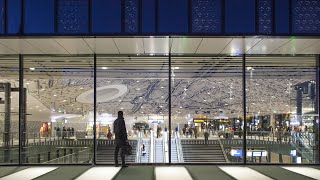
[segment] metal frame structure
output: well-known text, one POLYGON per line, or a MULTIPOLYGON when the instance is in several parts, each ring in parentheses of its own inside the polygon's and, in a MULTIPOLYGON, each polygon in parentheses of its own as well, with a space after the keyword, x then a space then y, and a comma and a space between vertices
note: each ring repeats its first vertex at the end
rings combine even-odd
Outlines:
MULTIPOLYGON (((25 117, 26 113, 26 90, 24 87, 24 55, 19 54, 19 113, 19 161, 18 165, 27 165, 28 166, 33 165, 37 166, 58 165, 76 165, 74 164, 29 164, 23 163, 25 154, 24 155, 25 137, 24 130, 26 121, 25 117)), ((163 55, 163 57, 168 57, 169 69, 168 68, 169 88, 169 96, 168 100, 169 106, 168 112, 169 118, 169 139, 168 143, 169 151, 169 163, 161 163, 161 165, 206 165, 204 164, 211 165, 272 165, 294 165, 296 164, 274 163, 247 163, 246 159, 247 145, 246 124, 247 126, 246 118, 243 118, 244 123, 243 136, 243 162, 239 163, 174 163, 171 162, 171 133, 172 129, 171 122, 172 121, 171 116, 172 112, 171 111, 171 90, 172 86, 171 82, 172 78, 171 75, 172 71, 171 66, 172 62, 171 59, 172 55, 170 51, 168 55, 163 55)), ((246 75, 246 54, 240 55, 242 58, 242 95, 243 117, 246 117, 246 103, 246 75)), ((315 79, 316 81, 316 114, 319 114, 320 110, 319 102, 320 68, 320 55, 316 55, 315 58, 316 65, 315 69, 316 75, 315 79)), ((97 97, 96 93, 97 85, 97 54, 93 54, 93 64, 94 64, 92 72, 93 72, 94 84, 94 112, 97 112, 97 97)), ((96 113, 94 113, 94 128, 93 126, 94 136, 93 142, 94 146, 93 157, 92 165, 112 165, 110 164, 97 164, 96 159, 97 140, 96 133, 96 113)), ((319 122, 315 125, 318 132, 316 139, 316 147, 319 148, 320 132, 319 122)), ((315 161, 318 163, 310 164, 298 164, 301 165, 319 165, 320 157, 318 153, 315 156, 315 161)), ((155 165, 152 163, 143 163, 141 164, 133 164, 136 165, 155 165)), ((16 165, 18 164, 2 164, 5 165, 16 165)), ((87 164, 75 164, 78 165, 89 165, 87 164)), ((92 58, 92 55, 87 56, 92 58)))

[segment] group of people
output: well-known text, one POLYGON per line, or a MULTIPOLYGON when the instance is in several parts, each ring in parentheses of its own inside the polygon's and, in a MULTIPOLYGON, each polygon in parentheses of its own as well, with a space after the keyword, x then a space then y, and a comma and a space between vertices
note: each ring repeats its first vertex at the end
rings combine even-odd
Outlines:
POLYGON ((56 129, 56 133, 57 137, 62 137, 63 139, 69 137, 67 138, 75 136, 75 131, 73 127, 69 127, 67 128, 64 126, 61 131, 60 127, 57 127, 56 129))

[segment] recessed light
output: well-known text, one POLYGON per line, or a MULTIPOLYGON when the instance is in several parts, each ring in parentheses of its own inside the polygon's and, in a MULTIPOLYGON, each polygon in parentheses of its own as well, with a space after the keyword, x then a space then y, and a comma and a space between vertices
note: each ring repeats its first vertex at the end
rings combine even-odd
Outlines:
POLYGON ((59 110, 58 112, 61 113, 63 111, 59 110))
POLYGON ((165 87, 161 86, 161 90, 162 89, 165 87))
POLYGON ((226 106, 229 104, 225 103, 226 106))
POLYGON ((206 102, 205 98, 203 101, 206 102))
POLYGON ((28 68, 33 71, 34 70, 36 69, 34 68, 28 68))
POLYGON ((159 107, 162 108, 164 106, 160 105, 159 107))
POLYGON ((63 102, 66 102, 68 100, 63 100, 63 102))
POLYGON ((212 93, 208 92, 207 94, 210 95, 212 93))
POLYGON ((231 100, 234 98, 230 97, 231 100))
POLYGON ((161 96, 161 98, 164 98, 164 96, 161 96))
POLYGON ((56 97, 58 95, 54 94, 53 96, 56 97))
POLYGON ((125 108, 121 107, 120 110, 121 108, 121 110, 125 108))
POLYGON ((136 82, 140 82, 138 79, 136 82))
POLYGON ((107 83, 110 83, 112 81, 107 81, 107 83))
POLYGON ((219 81, 218 83, 220 84, 222 82, 219 81))
POLYGON ((104 69, 105 70, 109 68, 105 67, 101 67, 101 69, 104 69))
POLYGON ((141 88, 136 88, 137 91, 141 90, 139 89, 141 88))
POLYGON ((140 96, 139 98, 141 99, 143 97, 140 96))
POLYGON ((119 100, 120 103, 122 100, 119 100))
POLYGON ((143 106, 140 107, 143 108, 143 106))
POLYGON ((140 112, 143 114, 145 112, 140 112))
POLYGON ((84 87, 80 87, 81 91, 83 88, 84 87))
POLYGON ((27 82, 26 85, 27 85, 31 84, 27 82))
POLYGON ((174 67, 174 69, 179 69, 179 67, 174 67))
POLYGON ((156 54, 152 54, 151 52, 150 56, 154 56, 156 54))
POLYGON ((78 111, 80 108, 77 108, 78 111))
POLYGON ((43 89, 42 87, 41 91, 45 91, 44 87, 43 89))
POLYGON ((184 107, 180 106, 180 110, 181 109, 184 107))

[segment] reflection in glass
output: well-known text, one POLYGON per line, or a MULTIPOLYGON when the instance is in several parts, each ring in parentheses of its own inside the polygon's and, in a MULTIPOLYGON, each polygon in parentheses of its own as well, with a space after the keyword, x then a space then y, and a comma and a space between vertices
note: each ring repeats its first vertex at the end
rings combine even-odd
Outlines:
POLYGON ((316 88, 315 80, 316 76, 315 65, 315 60, 314 56, 302 57, 247 57, 246 62, 246 81, 247 105, 246 109, 247 115, 247 161, 253 163, 317 163, 316 157, 318 152, 315 145, 315 138, 318 133, 316 129, 316 88))
POLYGON ((243 125, 241 116, 242 114, 242 57, 182 57, 172 57, 172 68, 171 79, 172 87, 171 91, 172 105, 172 129, 173 133, 171 150, 173 163, 181 162, 190 163, 221 163, 234 162, 232 163, 242 162, 242 133, 243 125), (177 154, 180 159, 175 159, 177 154))
POLYGON ((93 155, 93 69, 93 57, 57 57, 35 56, 24 56, 24 86, 26 90, 26 113, 24 117, 25 126, 21 126, 22 130, 27 140, 22 145, 22 163, 52 163, 56 164, 81 163, 91 163, 93 155), (85 101, 79 98, 86 93, 85 101))
POLYGON ((0 65, 1 63, 0 72, 0 133, 0 164, 18 163, 19 153, 18 144, 19 146, 19 83, 19 60, 17 56, 6 56, 0 58, 0 65))

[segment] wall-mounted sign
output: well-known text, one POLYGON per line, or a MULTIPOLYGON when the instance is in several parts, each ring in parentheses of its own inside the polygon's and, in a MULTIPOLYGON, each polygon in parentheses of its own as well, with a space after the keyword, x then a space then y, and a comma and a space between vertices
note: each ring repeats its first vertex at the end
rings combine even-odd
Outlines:
POLYGON ((296 156, 296 150, 290 150, 290 156, 296 156))
POLYGON ((231 149, 231 153, 230 151, 231 156, 240 157, 242 156, 242 150, 240 149, 231 149))

